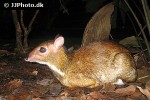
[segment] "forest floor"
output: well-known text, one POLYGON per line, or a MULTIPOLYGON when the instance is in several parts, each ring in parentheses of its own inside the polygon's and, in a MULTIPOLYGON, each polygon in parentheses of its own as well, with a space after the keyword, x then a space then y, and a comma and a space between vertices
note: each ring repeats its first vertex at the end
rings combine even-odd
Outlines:
POLYGON ((85 88, 80 88, 70 89, 64 86, 55 78, 51 72, 51 70, 46 66, 34 63, 29 63, 24 60, 25 56, 23 55, 18 55, 17 52, 7 50, 7 48, 1 48, 0 51, 0 100, 150 100, 150 66, 146 66, 139 63, 138 72, 138 77, 136 82, 132 83, 127 83, 125 86, 121 87, 109 84, 106 84, 105 87, 99 87, 91 89, 85 88))

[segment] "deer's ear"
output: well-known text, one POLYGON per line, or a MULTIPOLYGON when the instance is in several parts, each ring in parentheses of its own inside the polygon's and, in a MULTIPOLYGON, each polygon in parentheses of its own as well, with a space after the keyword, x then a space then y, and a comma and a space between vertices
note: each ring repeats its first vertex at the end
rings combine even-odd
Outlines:
POLYGON ((56 38, 54 42, 54 46, 56 51, 58 51, 58 49, 62 47, 64 43, 64 37, 60 36, 56 38))
POLYGON ((58 34, 57 34, 54 39, 55 40, 62 35, 58 34))

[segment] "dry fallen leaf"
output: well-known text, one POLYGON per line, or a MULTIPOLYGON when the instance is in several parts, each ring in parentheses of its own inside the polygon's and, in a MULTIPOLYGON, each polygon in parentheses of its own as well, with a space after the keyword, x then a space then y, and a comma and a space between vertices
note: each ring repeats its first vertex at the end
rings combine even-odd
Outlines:
POLYGON ((136 89, 136 87, 132 85, 129 86, 125 88, 116 89, 115 93, 123 94, 126 95, 130 95, 134 93, 136 89))
POLYGON ((57 100, 78 100, 78 98, 76 97, 70 97, 62 96, 57 100))
POLYGON ((148 89, 143 89, 139 86, 137 86, 138 89, 145 95, 146 95, 149 100, 150 100, 150 93, 148 89))
POLYGON ((95 91, 93 93, 92 91, 89 95, 95 99, 99 99, 106 98, 104 95, 99 92, 95 91))
POLYGON ((64 89, 60 94, 62 96, 70 96, 73 97, 71 96, 76 97, 83 95, 85 93, 83 89, 84 88, 78 88, 80 87, 72 89, 68 88, 64 89))
POLYGON ((19 93, 8 95, 6 100, 31 100, 32 97, 29 92, 22 92, 20 93, 19 93))
POLYGON ((137 82, 146 83, 150 78, 150 71, 143 68, 141 69, 137 69, 138 75, 138 77, 137 82))
POLYGON ((69 96, 69 91, 65 89, 64 88, 63 92, 60 93, 61 96, 69 96))
POLYGON ((134 99, 128 98, 125 100, 132 100, 134 99))
POLYGON ((101 91, 109 92, 113 92, 115 90, 116 86, 114 84, 108 83, 106 84, 104 84, 103 89, 102 87, 101 91))
POLYGON ((5 62, 0 62, 1 67, 2 66, 6 66, 8 64, 5 62))
POLYGON ((6 97, 1 95, 0 96, 0 100, 6 100, 6 97))
POLYGON ((6 91, 10 92, 19 87, 23 85, 22 84, 23 81, 19 79, 15 79, 6 84, 4 88, 5 88, 6 91))
POLYGON ((38 98, 32 98, 32 100, 42 100, 44 99, 38 98))
POLYGON ((140 91, 137 91, 130 96, 136 98, 137 98, 143 95, 140 91))
POLYGON ((31 89, 33 95, 37 97, 38 97, 48 92, 49 90, 50 89, 46 86, 38 85, 36 85, 36 87, 31 89))
POLYGON ((55 83, 56 84, 51 84, 49 88, 50 93, 54 96, 58 96, 58 94, 62 91, 61 87, 63 87, 59 84, 55 83))
POLYGON ((8 53, 8 51, 6 50, 0 50, 0 55, 4 55, 8 53))
POLYGON ((150 79, 148 82, 147 81, 145 86, 147 90, 148 89, 150 92, 150 79))
MULTIPOLYGON (((139 47, 140 47, 136 37, 134 36, 129 36, 131 37, 127 37, 123 39, 120 41, 118 42, 121 44, 126 46, 139 47)), ((142 40, 141 37, 140 40, 142 40)))
POLYGON ((52 79, 44 79, 40 81, 37 81, 37 84, 41 85, 46 86, 50 85, 54 80, 52 79))

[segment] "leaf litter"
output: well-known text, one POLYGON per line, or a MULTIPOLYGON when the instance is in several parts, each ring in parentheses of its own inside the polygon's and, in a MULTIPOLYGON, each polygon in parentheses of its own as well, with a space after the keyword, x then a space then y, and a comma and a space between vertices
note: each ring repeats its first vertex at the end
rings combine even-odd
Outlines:
POLYGON ((54 99, 61 100, 138 100, 150 100, 150 69, 145 67, 137 70, 140 73, 138 77, 138 81, 128 84, 124 87, 118 87, 114 85, 108 84, 105 85, 105 87, 97 87, 92 89, 84 88, 80 88, 70 89, 62 85, 53 75, 50 69, 46 66, 34 63, 28 63, 24 61, 24 57, 21 57, 14 53, 10 53, 5 51, 1 51, 6 53, 8 54, 4 54, 0 55, 0 100, 56 100, 54 99))

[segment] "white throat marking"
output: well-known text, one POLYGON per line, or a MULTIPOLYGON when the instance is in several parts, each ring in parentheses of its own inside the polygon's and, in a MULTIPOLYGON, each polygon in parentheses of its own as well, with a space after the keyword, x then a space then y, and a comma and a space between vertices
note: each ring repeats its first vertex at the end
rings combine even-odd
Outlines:
POLYGON ((42 62, 38 62, 38 63, 46 65, 48 65, 49 68, 57 73, 62 76, 64 76, 66 74, 60 70, 55 66, 48 63, 42 62))

